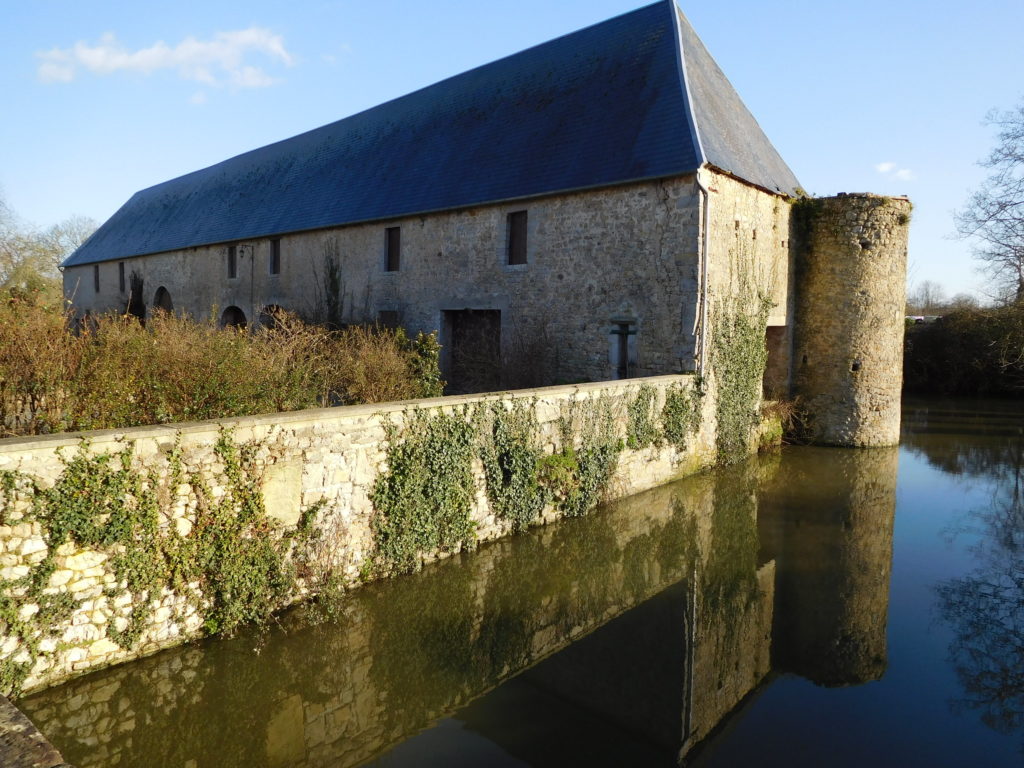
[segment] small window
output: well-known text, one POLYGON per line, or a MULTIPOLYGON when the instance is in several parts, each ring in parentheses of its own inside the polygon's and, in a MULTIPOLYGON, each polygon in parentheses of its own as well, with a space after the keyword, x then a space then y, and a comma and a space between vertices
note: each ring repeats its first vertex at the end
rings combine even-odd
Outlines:
POLYGON ((612 352, 612 360, 615 367, 617 379, 631 378, 634 374, 635 364, 635 340, 631 342, 631 337, 635 339, 637 332, 636 324, 632 321, 614 321, 614 326, 611 331, 613 341, 612 352))
POLYGON ((227 275, 229 279, 234 279, 238 277, 237 266, 237 247, 234 245, 229 245, 227 251, 227 275))
POLYGON ((399 271, 400 267, 401 237, 401 232, 400 227, 390 227, 385 229, 386 237, 386 259, 385 270, 389 272, 399 271))
POLYGON ((119 286, 119 291, 123 294, 126 290, 126 284, 125 267, 124 262, 118 262, 119 286))
POLYGON ((527 263, 527 210, 508 213, 507 230, 507 264, 512 265, 523 265, 527 263))
POLYGON ((94 292, 99 293, 100 287, 99 264, 93 264, 93 276, 94 292))
POLYGON ((281 242, 279 238, 275 238, 270 241, 269 274, 274 275, 280 274, 281 268, 281 242))
POLYGON ((393 329, 397 329, 400 324, 400 316, 398 310, 381 310, 378 314, 378 325, 384 328, 393 329))

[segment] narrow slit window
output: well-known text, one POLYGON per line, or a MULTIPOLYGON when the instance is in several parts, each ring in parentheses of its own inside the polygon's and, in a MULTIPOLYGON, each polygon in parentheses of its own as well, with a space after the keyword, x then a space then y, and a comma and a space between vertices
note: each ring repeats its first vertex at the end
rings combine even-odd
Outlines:
POLYGON ((279 238, 274 238, 270 242, 269 275, 278 275, 281 271, 281 242, 279 238))
POLYGON ((100 285, 99 264, 93 264, 93 278, 94 292, 99 294, 100 290, 100 285))
POLYGON ((400 227, 390 227, 385 229, 386 237, 386 259, 385 270, 389 272, 394 272, 399 271, 400 267, 401 247, 401 231, 400 227))
POLYGON ((227 250, 227 275, 229 279, 233 279, 237 278, 237 247, 234 245, 230 245, 227 250))
POLYGON ((507 228, 508 232, 507 243, 507 264, 512 265, 527 265, 527 210, 513 212, 508 214, 507 228))
POLYGON ((126 284, 125 267, 124 262, 118 262, 119 290, 123 294, 126 290, 126 284))
POLYGON ((613 358, 616 370, 616 377, 620 379, 631 378, 634 373, 635 361, 631 359, 632 348, 635 344, 630 344, 630 337, 635 337, 637 333, 636 325, 629 321, 617 321, 611 332, 613 339, 613 358))

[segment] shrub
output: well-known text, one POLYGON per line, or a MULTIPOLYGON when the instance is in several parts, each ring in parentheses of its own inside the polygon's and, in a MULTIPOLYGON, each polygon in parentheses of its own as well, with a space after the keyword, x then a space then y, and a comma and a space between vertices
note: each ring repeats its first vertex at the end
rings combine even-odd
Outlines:
POLYGON ((77 323, 64 309, 16 297, 0 302, 0 434, 34 434, 220 418, 323 406, 407 399, 440 395, 439 348, 433 335, 421 334, 411 342, 403 332, 361 325, 335 330, 308 324, 283 312, 276 315, 274 328, 248 332, 161 312, 152 313, 144 326, 131 316, 103 315, 77 323))
POLYGON ((904 387, 907 392, 948 395, 1002 395, 1019 394, 1024 388, 1024 304, 996 308, 955 310, 933 323, 913 326, 907 329, 904 362, 904 387))

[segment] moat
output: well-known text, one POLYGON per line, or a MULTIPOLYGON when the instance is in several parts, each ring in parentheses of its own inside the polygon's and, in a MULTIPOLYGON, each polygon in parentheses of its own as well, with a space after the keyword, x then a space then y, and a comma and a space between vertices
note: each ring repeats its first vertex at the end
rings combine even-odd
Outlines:
POLYGON ((323 606, 293 610, 269 631, 187 646, 78 679, 18 702, 72 765, 90 766, 393 766, 742 765, 1019 765, 1024 756, 1024 408, 1011 403, 905 402, 900 449, 863 450, 792 448, 625 499, 593 513, 489 544, 403 578, 364 587, 323 606))

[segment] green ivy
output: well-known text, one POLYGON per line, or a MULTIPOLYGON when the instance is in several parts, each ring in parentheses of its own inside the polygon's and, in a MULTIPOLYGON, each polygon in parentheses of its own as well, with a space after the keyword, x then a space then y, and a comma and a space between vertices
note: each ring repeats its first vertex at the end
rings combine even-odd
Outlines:
POLYGON ((759 422, 759 407, 767 353, 765 342, 765 324, 771 304, 766 298, 761 298, 754 312, 748 312, 737 306, 739 302, 721 305, 716 313, 711 353, 718 389, 716 405, 717 429, 717 451, 719 463, 734 463, 747 455, 750 437, 759 422))
POLYGON ((680 450, 686 449, 688 439, 699 431, 702 423, 702 406, 704 395, 703 379, 696 377, 692 385, 688 387, 678 384, 672 386, 666 391, 665 402, 661 412, 661 418, 664 438, 680 450))
POLYGON ((198 580, 207 605, 204 614, 204 627, 208 633, 229 633, 242 624, 263 621, 284 603, 294 583, 294 574, 284 560, 292 540, 275 538, 265 510, 259 475, 255 465, 256 443, 237 445, 226 430, 222 432, 215 447, 227 481, 225 491, 218 499, 207 489, 197 473, 192 476, 193 487, 200 489, 196 522, 189 537, 185 556, 178 559, 179 580, 198 580))
POLYGON ((263 621, 286 603, 296 583, 291 558, 294 541, 303 539, 319 506, 304 510, 298 531, 294 535, 276 536, 266 515, 255 456, 258 444, 236 445, 229 431, 223 430, 213 450, 220 461, 223 492, 216 496, 197 471, 185 476, 180 447, 175 445, 168 458, 166 473, 139 470, 131 445, 116 453, 93 454, 85 440, 71 457, 57 452, 65 467, 52 488, 44 489, 23 473, 0 472, 0 517, 8 521, 16 505, 27 509, 20 522, 39 522, 47 548, 45 556, 23 579, 0 582, 0 618, 6 635, 16 636, 32 660, 18 663, 9 658, 0 663, 0 689, 17 693, 41 653, 41 640, 58 637, 79 603, 68 592, 44 593, 54 571, 56 550, 65 543, 106 553, 119 585, 105 591, 110 599, 125 591, 132 595, 132 608, 121 630, 113 621, 107 624, 107 636, 128 650, 137 644, 164 589, 175 590, 201 612, 206 633, 228 634, 243 623, 263 621), (161 526, 161 520, 170 520, 173 490, 187 480, 197 498, 196 521, 184 537, 172 526, 161 526), (40 612, 27 619, 20 619, 20 607, 36 603, 40 612))
POLYGON ((584 514, 600 502, 618 462, 618 458, 625 445, 616 432, 614 416, 610 402, 601 398, 581 415, 579 428, 574 429, 575 415, 571 413, 561 420, 561 451, 544 459, 541 468, 542 479, 551 490, 557 507, 567 516, 578 516, 584 514), (579 440, 574 437, 578 432, 579 440))
POLYGON ((649 384, 642 384, 639 389, 635 398, 630 401, 627 407, 628 420, 626 445, 631 449, 642 449, 659 443, 662 436, 656 421, 654 409, 657 393, 654 387, 649 384))
POLYGON ((549 498, 549 491, 540 481, 540 465, 544 457, 539 438, 539 428, 534 409, 516 400, 509 410, 500 402, 481 405, 477 420, 480 438, 480 455, 483 465, 488 499, 498 516, 512 523, 513 531, 522 530, 539 517, 549 498))
POLYGON ((371 525, 376 541, 374 559, 377 570, 411 571, 416 568, 424 555, 437 551, 450 551, 474 541, 475 527, 470 516, 475 487, 471 465, 477 451, 474 430, 465 415, 429 414, 425 411, 414 410, 407 413, 405 428, 400 435, 395 425, 388 426, 387 471, 378 477, 370 494, 375 512, 371 525))

